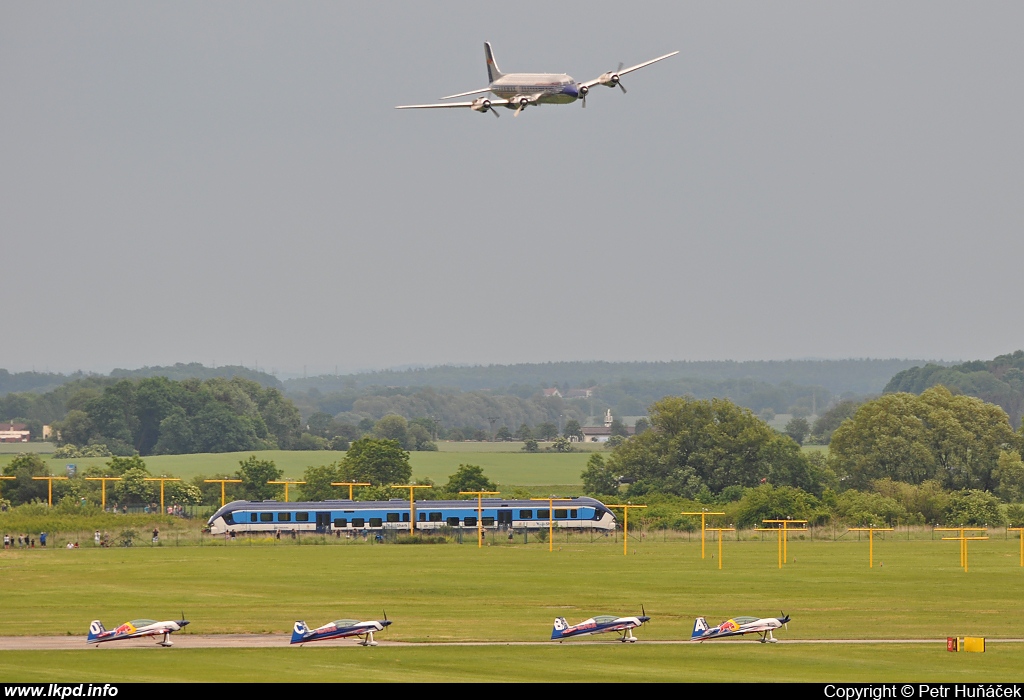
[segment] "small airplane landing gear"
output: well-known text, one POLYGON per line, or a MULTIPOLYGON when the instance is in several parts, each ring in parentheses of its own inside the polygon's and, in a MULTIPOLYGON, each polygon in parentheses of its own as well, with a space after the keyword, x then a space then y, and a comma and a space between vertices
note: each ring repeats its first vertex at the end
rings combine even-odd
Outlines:
POLYGON ((363 639, 360 643, 363 646, 376 646, 379 644, 373 638, 373 632, 369 632, 363 639))
POLYGON ((170 647, 174 645, 170 640, 169 635, 170 634, 165 632, 162 641, 158 642, 159 645, 163 647, 170 647))

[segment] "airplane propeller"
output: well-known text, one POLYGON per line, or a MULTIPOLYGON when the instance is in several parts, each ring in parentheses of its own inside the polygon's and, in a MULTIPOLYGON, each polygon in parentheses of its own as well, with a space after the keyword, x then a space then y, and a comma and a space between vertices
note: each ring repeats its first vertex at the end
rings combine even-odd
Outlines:
POLYGON ((780 620, 783 624, 786 630, 788 631, 788 622, 790 618, 786 616, 784 612, 780 610, 781 617, 780 620))
POLYGON ((582 108, 586 108, 586 99, 589 92, 589 87, 585 85, 578 85, 578 93, 580 97, 582 104, 582 108))
POLYGON ((530 101, 527 97, 521 97, 519 100, 519 106, 514 113, 514 117, 518 117, 521 111, 528 105, 530 101))
POLYGON ((490 100, 486 98, 479 98, 474 100, 471 109, 483 113, 489 112, 493 113, 496 118, 500 118, 500 115, 494 109, 490 100))
POLYGON ((622 70, 624 64, 620 61, 618 68, 613 72, 608 72, 602 75, 599 79, 599 83, 608 87, 613 87, 618 86, 625 95, 627 91, 622 82, 618 72, 622 70))

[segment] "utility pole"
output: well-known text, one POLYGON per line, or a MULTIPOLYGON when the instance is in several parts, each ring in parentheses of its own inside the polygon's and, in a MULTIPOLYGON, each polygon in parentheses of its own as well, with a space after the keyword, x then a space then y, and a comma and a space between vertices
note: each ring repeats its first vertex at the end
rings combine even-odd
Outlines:
POLYGON ((493 442, 495 439, 495 434, 494 427, 496 423, 499 419, 499 417, 488 416, 488 420, 490 424, 491 432, 491 441, 493 442))

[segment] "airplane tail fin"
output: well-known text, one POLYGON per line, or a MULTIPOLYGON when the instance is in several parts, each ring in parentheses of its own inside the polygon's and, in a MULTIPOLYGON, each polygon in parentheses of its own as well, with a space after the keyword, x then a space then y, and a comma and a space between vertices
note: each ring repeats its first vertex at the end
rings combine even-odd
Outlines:
POLYGON ((569 627, 564 617, 557 617, 554 622, 551 638, 552 640, 561 639, 563 636, 563 631, 569 627))
POLYGON ((485 42, 485 54, 488 77, 489 82, 492 83, 499 79, 503 76, 496 64, 491 46, 489 42, 485 42))
POLYGON ((87 643, 95 642, 104 631, 105 633, 105 629, 100 620, 95 620, 90 623, 89 631, 87 639, 87 643))
POLYGON ((700 638, 704 632, 708 630, 708 626, 705 617, 699 617, 695 619, 693 631, 691 637, 691 641, 700 638))
POLYGON ((304 621, 296 621, 294 626, 290 643, 292 644, 303 641, 307 635, 309 631, 308 627, 304 621))

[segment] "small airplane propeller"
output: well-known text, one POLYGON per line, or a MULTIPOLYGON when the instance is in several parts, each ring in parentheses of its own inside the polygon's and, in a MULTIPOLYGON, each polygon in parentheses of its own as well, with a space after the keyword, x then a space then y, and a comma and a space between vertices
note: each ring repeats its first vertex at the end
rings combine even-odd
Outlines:
POLYGON ((640 617, 641 624, 643 624, 647 623, 650 619, 650 617, 646 615, 645 609, 643 604, 641 604, 641 609, 642 613, 640 617))
POLYGON ((789 616, 786 616, 784 612, 780 610, 781 617, 780 620, 783 624, 786 630, 788 631, 788 626, 789 616))

